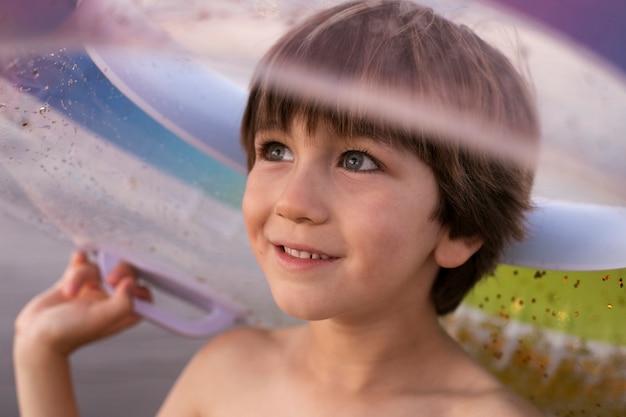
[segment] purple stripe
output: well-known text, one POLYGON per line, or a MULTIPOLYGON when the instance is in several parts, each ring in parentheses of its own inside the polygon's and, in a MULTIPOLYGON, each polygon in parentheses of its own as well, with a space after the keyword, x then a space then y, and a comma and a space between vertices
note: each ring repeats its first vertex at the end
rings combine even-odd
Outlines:
POLYGON ((562 32, 572 39, 591 49, 626 72, 626 48, 624 44, 626 40, 626 1, 622 0, 496 0, 497 2, 523 13, 538 21, 562 32))

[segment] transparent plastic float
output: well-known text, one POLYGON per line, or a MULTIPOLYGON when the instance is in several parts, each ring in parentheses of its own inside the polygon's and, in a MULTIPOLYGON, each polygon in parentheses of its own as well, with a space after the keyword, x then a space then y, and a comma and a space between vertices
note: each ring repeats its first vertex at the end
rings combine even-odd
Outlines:
MULTIPOLYGON (((294 322, 276 309, 265 281, 249 250, 239 207, 245 181, 244 155, 239 147, 238 126, 246 98, 246 85, 256 62, 273 41, 301 16, 333 1, 188 1, 185 8, 171 0, 60 2, 4 0, 8 23, 0 31, 0 208, 12 215, 93 252, 104 272, 121 258, 141 267, 145 280, 204 311, 198 318, 179 317, 155 305, 138 302, 136 308, 153 321, 187 336, 208 336, 238 323, 280 327, 294 322)), ((544 128, 535 195, 537 209, 530 218, 530 239, 509 249, 504 264, 471 294, 459 311, 443 320, 447 328, 476 358, 514 388, 554 415, 620 416, 626 402, 626 333, 622 324, 626 311, 626 164, 626 120, 626 58, 620 48, 606 48, 624 37, 620 23, 626 15, 626 6, 608 2, 592 6, 574 0, 565 11, 555 2, 505 0, 493 3, 452 1, 425 2, 447 17, 467 24, 505 52, 535 84, 544 128), (604 26, 605 40, 588 36, 597 23, 604 26)), ((476 145, 494 152, 508 152, 492 144, 488 141, 476 145)), ((395 118, 397 114, 381 100, 381 111, 395 118)), ((293 74, 293 80, 311 79, 312 74, 293 74)), ((321 90, 339 88, 320 79, 321 90)))

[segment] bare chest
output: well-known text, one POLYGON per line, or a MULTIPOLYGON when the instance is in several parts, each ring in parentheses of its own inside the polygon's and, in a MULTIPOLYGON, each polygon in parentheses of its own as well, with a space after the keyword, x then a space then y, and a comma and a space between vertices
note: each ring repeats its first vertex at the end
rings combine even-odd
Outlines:
POLYGON ((220 401, 211 417, 234 416, 243 417, 247 416, 254 417, 262 416, 283 417, 326 417, 330 416, 353 417, 418 417, 422 416, 433 417, 451 417, 464 415, 453 403, 437 397, 401 396, 388 397, 379 395, 363 396, 342 395, 338 393, 318 392, 303 392, 290 389, 279 390, 266 386, 252 392, 241 393, 238 397, 228 400, 220 401))

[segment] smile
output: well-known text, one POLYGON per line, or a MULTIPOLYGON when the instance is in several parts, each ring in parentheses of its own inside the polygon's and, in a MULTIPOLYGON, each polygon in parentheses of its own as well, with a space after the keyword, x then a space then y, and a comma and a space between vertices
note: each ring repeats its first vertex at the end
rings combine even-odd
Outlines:
POLYGON ((301 251, 283 246, 283 251, 287 254, 295 258, 302 259, 311 259, 318 260, 316 259, 325 260, 330 259, 330 257, 322 254, 312 253, 305 251, 301 251))

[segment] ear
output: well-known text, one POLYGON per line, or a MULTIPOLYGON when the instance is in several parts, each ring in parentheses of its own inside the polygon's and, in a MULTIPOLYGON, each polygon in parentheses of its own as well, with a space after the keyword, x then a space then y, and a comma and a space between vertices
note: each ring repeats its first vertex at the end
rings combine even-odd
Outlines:
POLYGON ((434 250, 434 257, 436 262, 440 267, 447 268, 455 268, 466 262, 475 252, 479 250, 483 243, 482 239, 476 237, 472 238, 466 238, 466 237, 454 239, 450 238, 448 233, 445 233, 441 238, 434 250))

